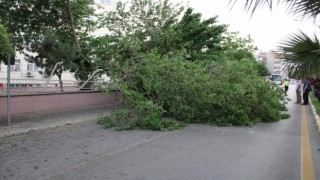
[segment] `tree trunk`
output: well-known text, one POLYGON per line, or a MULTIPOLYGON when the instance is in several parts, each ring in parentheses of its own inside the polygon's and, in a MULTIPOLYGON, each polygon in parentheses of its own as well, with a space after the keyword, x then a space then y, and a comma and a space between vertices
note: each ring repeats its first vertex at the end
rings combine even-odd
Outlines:
POLYGON ((61 76, 62 78, 62 70, 61 73, 57 73, 57 75, 59 79, 60 88, 61 92, 65 91, 63 89, 63 82, 61 76))
POLYGON ((62 92, 64 92, 63 86, 63 82, 60 76, 59 80, 61 93, 62 92))
POLYGON ((88 78, 90 70, 91 65, 90 62, 85 62, 81 63, 81 59, 85 58, 81 51, 80 43, 76 32, 75 25, 74 21, 73 16, 71 5, 71 4, 70 0, 67 0, 68 12, 68 16, 69 16, 71 32, 74 39, 75 44, 78 50, 80 61, 79 66, 82 66, 83 72, 83 73, 80 79, 82 80, 86 80, 88 78))
POLYGON ((80 45, 78 37, 76 33, 75 26, 73 18, 73 12, 72 14, 71 4, 70 0, 67 0, 68 12, 70 23, 71 32, 75 42, 77 48, 80 53, 80 45))

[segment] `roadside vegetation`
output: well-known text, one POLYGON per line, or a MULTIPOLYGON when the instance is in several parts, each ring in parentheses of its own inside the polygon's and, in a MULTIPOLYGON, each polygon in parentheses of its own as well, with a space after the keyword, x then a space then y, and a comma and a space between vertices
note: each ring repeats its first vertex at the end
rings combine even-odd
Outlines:
POLYGON ((7 58, 10 54, 12 56, 14 54, 14 50, 11 43, 11 39, 8 33, 7 34, 7 30, 0 22, 0 64, 3 60, 3 62, 7 62, 7 58))
MULTIPOLYGON (((105 87, 100 87, 106 94, 111 90, 117 89, 123 93, 123 109, 116 111, 110 116, 98 116, 98 123, 107 128, 112 127, 119 129, 147 129, 164 131, 178 129, 190 123, 197 123, 214 124, 222 126, 248 126, 260 122, 272 122, 280 120, 283 116, 282 111, 287 100, 283 98, 283 90, 265 81, 263 77, 267 75, 266 67, 255 60, 253 53, 256 49, 253 45, 251 37, 239 37, 238 32, 228 32, 228 25, 218 24, 218 17, 205 19, 191 8, 178 4, 173 4, 168 0, 159 1, 145 0, 135 0, 125 3, 120 1, 114 11, 98 14, 93 0, 41 1, 20 0, 22 1, 0 1, 0 19, 7 29, 8 33, 16 36, 15 48, 25 53, 30 61, 45 69, 45 73, 50 73, 58 62, 63 61, 63 66, 59 66, 55 74, 60 78, 63 71, 68 70, 74 73, 79 80, 85 80, 97 69, 103 69, 103 73, 111 78, 111 82, 105 87), (96 37, 91 35, 98 28, 104 28, 108 30, 108 35, 96 37)), ((6 43, 8 39, 3 30, 1 34, 6 43)))
POLYGON ((221 126, 249 126, 259 122, 276 122, 287 115, 281 113, 285 106, 286 100, 283 96, 283 90, 278 87, 267 82, 262 77, 268 75, 265 66, 257 63, 253 55, 255 48, 250 37, 244 38, 239 37, 237 33, 227 31, 227 25, 217 25, 217 16, 206 20, 201 19, 201 14, 193 12, 193 9, 171 4, 167 0, 162 4, 151 1, 133 0, 131 4, 118 4, 117 11, 108 14, 104 19, 111 34, 99 39, 106 43, 105 50, 101 51, 104 61, 100 61, 111 76, 112 82, 103 88, 106 93, 113 89, 119 89, 123 94, 123 101, 124 109, 115 112, 110 116, 100 116, 97 122, 106 128, 115 127, 119 129, 147 129, 164 131, 178 129, 190 123, 196 123, 213 124, 221 126), (182 18, 178 18, 181 13, 182 18), (121 22, 131 22, 125 24, 121 22))
POLYGON ((319 116, 320 114, 320 102, 318 98, 311 93, 310 92, 310 96, 309 96, 316 111, 319 116))

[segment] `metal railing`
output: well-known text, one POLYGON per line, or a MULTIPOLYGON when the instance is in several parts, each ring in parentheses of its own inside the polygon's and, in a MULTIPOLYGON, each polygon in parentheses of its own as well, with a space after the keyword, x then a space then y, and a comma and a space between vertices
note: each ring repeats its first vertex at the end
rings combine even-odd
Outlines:
MULTIPOLYGON (((99 86, 106 83, 103 79, 98 79, 90 81, 86 81, 86 85, 85 83, 84 85, 85 81, 69 80, 62 80, 62 88, 61 90, 60 81, 58 80, 50 80, 49 84, 47 79, 19 79, 14 78, 10 79, 10 88, 11 94, 34 94, 39 93, 60 92, 68 92, 72 91, 89 90, 97 90, 99 86)), ((7 79, 5 78, 0 78, 0 95, 6 95, 7 93, 7 79)))

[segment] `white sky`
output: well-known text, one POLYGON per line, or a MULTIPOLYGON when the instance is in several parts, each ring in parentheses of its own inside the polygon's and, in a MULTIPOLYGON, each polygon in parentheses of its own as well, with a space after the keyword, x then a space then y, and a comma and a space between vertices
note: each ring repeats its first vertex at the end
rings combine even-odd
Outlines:
POLYGON ((271 12, 267 6, 260 8, 251 16, 251 12, 246 12, 244 9, 245 0, 239 0, 233 8, 228 4, 229 0, 169 0, 174 3, 180 2, 187 3, 188 1, 191 7, 197 12, 201 13, 203 18, 209 18, 218 15, 219 24, 229 24, 229 31, 239 31, 242 37, 250 35, 258 49, 262 51, 267 51, 276 49, 280 42, 286 39, 290 35, 298 32, 298 28, 307 34, 311 36, 314 36, 315 31, 320 22, 314 23, 313 19, 306 19, 302 21, 288 13, 286 8, 282 5, 276 5, 271 12))

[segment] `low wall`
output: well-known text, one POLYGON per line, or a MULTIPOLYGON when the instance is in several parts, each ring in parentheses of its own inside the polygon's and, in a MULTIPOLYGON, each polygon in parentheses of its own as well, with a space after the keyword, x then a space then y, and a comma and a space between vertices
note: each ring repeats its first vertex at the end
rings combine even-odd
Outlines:
MULTIPOLYGON (((18 95, 12 95, 10 98, 11 106, 11 115, 20 115, 34 113, 38 113, 55 111, 71 109, 88 108, 93 107, 113 105, 118 105, 121 103, 121 99, 122 95, 119 91, 115 91, 111 92, 108 96, 103 95, 98 91, 79 91, 75 92, 65 92, 40 94, 18 95)), ((0 98, 0 117, 7 116, 7 96, 2 95, 0 98)))

